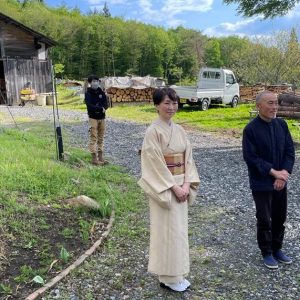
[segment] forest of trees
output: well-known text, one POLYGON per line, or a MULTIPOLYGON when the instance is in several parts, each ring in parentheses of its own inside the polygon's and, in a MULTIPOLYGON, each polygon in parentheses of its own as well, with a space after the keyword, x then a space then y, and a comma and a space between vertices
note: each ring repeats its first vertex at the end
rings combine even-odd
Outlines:
POLYGON ((214 38, 206 36, 199 31, 180 27, 172 29, 149 25, 134 21, 127 21, 119 17, 112 17, 106 3, 102 11, 91 11, 87 14, 83 14, 80 10, 75 8, 71 9, 64 5, 55 8, 47 6, 42 0, 8 0, 0 2, 0 11, 57 41, 58 45, 51 49, 50 55, 56 67, 57 76, 73 79, 82 79, 92 72, 101 76, 148 75, 165 78, 170 83, 177 83, 188 84, 194 82, 201 66, 219 67, 230 68, 235 72, 240 83, 247 84, 263 83, 274 84, 286 82, 300 86, 300 49, 296 31, 293 27, 288 31, 276 32, 271 36, 252 38, 233 36, 214 38))

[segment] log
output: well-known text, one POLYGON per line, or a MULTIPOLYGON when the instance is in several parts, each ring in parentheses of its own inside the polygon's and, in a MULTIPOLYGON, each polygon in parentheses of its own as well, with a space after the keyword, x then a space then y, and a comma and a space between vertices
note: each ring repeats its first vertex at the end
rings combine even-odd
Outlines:
POLYGON ((290 112, 284 111, 279 111, 281 112, 277 112, 277 116, 280 117, 289 117, 297 119, 300 119, 300 112, 294 112, 288 111, 290 112))
POLYGON ((299 107, 300 105, 300 104, 296 103, 281 102, 279 102, 279 105, 282 106, 286 106, 299 107))
POLYGON ((286 103, 291 103, 289 104, 295 103, 300 104, 300 97, 297 95, 287 93, 283 93, 278 96, 279 103, 283 102, 286 103))
POLYGON ((285 111, 296 112, 300 112, 300 105, 299 107, 291 106, 279 106, 278 109, 278 111, 285 111))
POLYGON ((256 96, 258 93, 263 91, 266 90, 276 93, 280 94, 281 93, 287 93, 291 91, 291 90, 290 86, 286 85, 278 85, 274 86, 270 85, 271 86, 260 85, 256 85, 254 86, 240 86, 240 94, 241 100, 246 101, 254 101, 256 96))
POLYGON ((155 88, 136 89, 130 88, 123 89, 113 88, 108 88, 106 91, 108 95, 109 95, 112 102, 135 102, 150 101, 152 100, 152 96, 155 89, 155 88))

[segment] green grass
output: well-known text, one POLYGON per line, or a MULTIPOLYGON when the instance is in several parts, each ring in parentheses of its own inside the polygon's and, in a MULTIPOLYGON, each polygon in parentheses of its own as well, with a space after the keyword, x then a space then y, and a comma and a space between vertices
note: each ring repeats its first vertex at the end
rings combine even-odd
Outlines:
POLYGON ((82 252, 87 249, 92 227, 98 222, 109 216, 114 206, 118 217, 129 211, 135 211, 137 199, 141 198, 141 192, 137 185, 136 180, 127 175, 120 167, 109 164, 101 167, 90 166, 90 154, 81 149, 69 147, 67 159, 63 162, 55 160, 55 147, 52 126, 42 123, 30 123, 25 130, 7 129, 0 129, 0 257, 0 273, 5 274, 7 262, 14 268, 14 275, 4 277, 0 276, 0 295, 10 293, 21 283, 21 288, 32 280, 33 276, 39 275, 46 279, 50 274, 47 269, 56 258, 60 261, 52 268, 57 272, 64 267, 59 255, 59 251, 63 246, 68 251, 73 259, 73 252, 71 247, 74 243, 74 237, 78 243, 76 250, 83 244, 82 252), (78 209, 70 209, 63 200, 78 195, 86 195, 96 200, 100 205, 100 210, 96 212, 88 212, 78 209))
POLYGON ((54 159, 55 155, 55 147, 51 131, 48 137, 41 124, 40 126, 33 126, 25 132, 12 129, 0 130, 0 199, 5 198, 9 194, 9 200, 14 201, 16 195, 21 194, 26 195, 27 199, 43 204, 55 203, 62 199, 73 196, 83 194, 96 199, 100 204, 111 200, 120 198, 123 192, 123 188, 128 185, 133 184, 133 180, 123 174, 122 170, 118 167, 110 164, 101 168, 96 168, 89 165, 90 156, 87 152, 77 148, 70 148, 69 159, 65 162, 60 162, 54 159), (86 165, 78 167, 83 161, 86 165), (121 185, 123 186, 122 191, 117 188, 121 185), (38 127, 40 136, 36 133, 38 127))
MULTIPOLYGON (((221 107, 211 108, 207 111, 200 111, 198 107, 194 107, 184 106, 184 108, 178 111, 174 118, 174 121, 180 124, 210 131, 235 130, 242 129, 249 120, 249 110, 253 107, 250 105, 240 105, 238 108, 234 109, 227 107, 221 107)), ((127 106, 123 105, 114 107, 108 111, 108 116, 115 118, 126 120, 130 120, 138 122, 149 123, 157 117, 156 109, 150 104, 145 104, 140 106, 127 106)))
POLYGON ((84 99, 80 98, 79 96, 75 95, 74 90, 68 89, 61 85, 57 85, 57 94, 59 107, 62 108, 71 109, 86 110, 86 106, 84 103, 84 99))
MULTIPOLYGON (((175 116, 174 121, 181 125, 195 128, 202 131, 206 131, 237 136, 241 136, 243 129, 250 120, 249 115, 249 111, 254 109, 254 104, 241 104, 236 108, 218 106, 212 107, 206 111, 200 111, 198 107, 183 106, 183 109, 179 110, 175 116)), ((147 104, 138 106, 120 105, 109 109, 107 113, 110 117, 122 120, 130 120, 142 123, 149 123, 157 117, 156 111, 153 105, 147 104)), ((292 135, 295 141, 300 142, 300 129, 292 125, 296 120, 286 120, 292 135)))

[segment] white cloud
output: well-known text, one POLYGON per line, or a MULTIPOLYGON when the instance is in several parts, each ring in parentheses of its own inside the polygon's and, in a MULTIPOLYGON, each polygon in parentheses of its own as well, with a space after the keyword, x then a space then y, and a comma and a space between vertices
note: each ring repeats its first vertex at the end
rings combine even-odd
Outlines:
POLYGON ((248 35, 244 32, 242 32, 244 28, 245 31, 249 25, 253 24, 262 19, 263 18, 259 16, 257 17, 256 17, 240 21, 234 22, 236 23, 224 22, 219 24, 219 25, 212 27, 210 27, 204 30, 203 33, 209 36, 220 36, 235 35, 243 37, 243 36, 248 35))
POLYGON ((169 14, 173 15, 173 16, 181 13, 188 12, 205 12, 211 9, 212 8, 213 0, 166 0, 162 8, 162 11, 169 14))
POLYGON ((162 23, 170 27, 176 27, 182 25, 186 23, 186 21, 176 16, 188 12, 193 13, 206 12, 212 8, 213 0, 173 0, 157 1, 143 0, 139 0, 138 3, 141 9, 140 20, 153 23, 162 23))
POLYGON ((260 17, 254 17, 256 18, 246 19, 248 20, 239 21, 235 23, 223 22, 225 23, 220 23, 218 27, 220 27, 224 29, 225 31, 234 32, 235 32, 240 29, 247 26, 248 25, 255 22, 257 20, 263 19, 260 17))
POLYGON ((142 12, 142 13, 146 15, 148 18, 152 18, 157 12, 156 10, 152 9, 152 5, 151 1, 147 0, 140 0, 139 3, 140 8, 141 6, 142 12))

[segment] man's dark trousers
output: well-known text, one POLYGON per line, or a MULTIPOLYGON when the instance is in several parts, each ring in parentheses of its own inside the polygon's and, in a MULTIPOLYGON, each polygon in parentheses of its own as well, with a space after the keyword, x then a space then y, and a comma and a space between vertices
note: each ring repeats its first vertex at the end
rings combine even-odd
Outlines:
POLYGON ((286 220, 287 212, 287 191, 286 186, 283 190, 279 191, 251 191, 255 202, 256 207, 257 229, 257 237, 258 245, 261 251, 263 256, 271 253, 282 248, 285 227, 284 224, 286 220))

